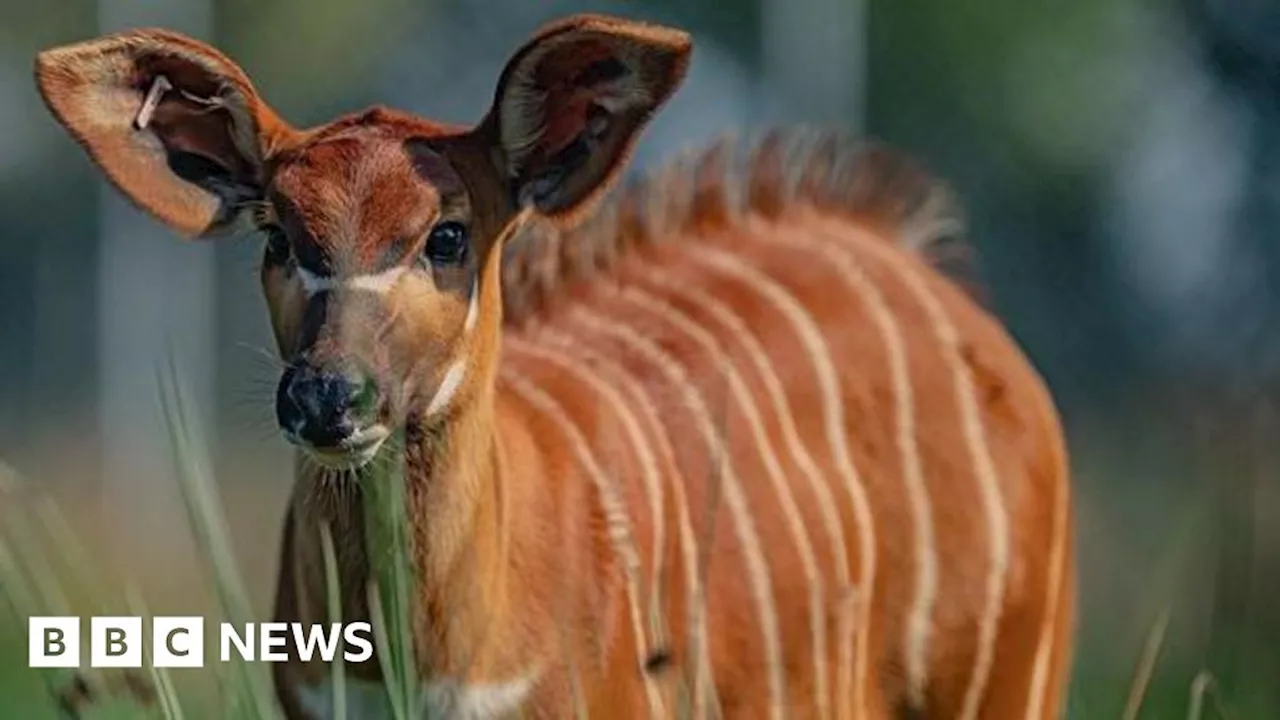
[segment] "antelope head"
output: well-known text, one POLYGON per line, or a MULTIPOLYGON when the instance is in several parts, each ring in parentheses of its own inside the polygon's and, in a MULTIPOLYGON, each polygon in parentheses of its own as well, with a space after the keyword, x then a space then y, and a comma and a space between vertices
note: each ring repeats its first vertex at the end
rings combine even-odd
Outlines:
POLYGON ((454 127, 378 107, 307 130, 295 129, 268 106, 239 66, 211 47, 172 32, 142 29, 47 51, 37 56, 37 83, 49 108, 118 189, 146 212, 187 236, 206 238, 249 227, 266 237, 260 275, 283 368, 276 394, 277 421, 284 436, 326 467, 357 468, 373 458, 394 427, 441 422, 491 386, 502 324, 499 264, 505 239, 530 212, 564 224, 582 215, 619 173, 642 127, 682 80, 692 50, 686 33, 603 16, 576 16, 545 27, 514 53, 498 80, 493 105, 475 127, 454 127))

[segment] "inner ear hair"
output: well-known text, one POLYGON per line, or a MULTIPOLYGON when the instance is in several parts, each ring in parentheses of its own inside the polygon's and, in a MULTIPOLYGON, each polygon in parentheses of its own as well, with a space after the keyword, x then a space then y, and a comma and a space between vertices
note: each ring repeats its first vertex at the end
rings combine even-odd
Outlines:
POLYGON ((547 159, 544 167, 530 179, 512 178, 513 188, 520 206, 549 204, 553 199, 553 195, 560 187, 567 176, 582 168, 601 147, 603 139, 610 126, 609 110, 599 103, 594 103, 588 109, 588 118, 583 131, 574 140, 547 159))
MULTIPOLYGON (((557 106, 582 100, 575 96, 587 94, 583 136, 590 136, 587 142, 598 141, 608 128, 611 120, 628 112, 652 109, 657 103, 650 86, 662 84, 660 78, 648 77, 642 53, 653 50, 626 40, 592 33, 567 33, 528 49, 514 60, 505 80, 499 128, 508 163, 508 172, 514 179, 524 175, 528 164, 539 159, 549 162, 561 159, 557 153, 547 153, 548 134, 558 130, 549 114, 567 109, 557 106), (597 54, 599 58, 568 76, 559 75, 558 67, 575 60, 574 56, 584 53, 597 54)), ((568 149, 570 159, 576 150, 571 142, 568 149)))
POLYGON ((510 186, 511 200, 519 206, 533 205, 544 214, 562 221, 581 215, 611 182, 628 158, 642 127, 679 85, 686 71, 691 50, 690 37, 682 31, 607 16, 581 15, 546 26, 514 54, 501 76, 492 117, 503 159, 501 170, 510 186))

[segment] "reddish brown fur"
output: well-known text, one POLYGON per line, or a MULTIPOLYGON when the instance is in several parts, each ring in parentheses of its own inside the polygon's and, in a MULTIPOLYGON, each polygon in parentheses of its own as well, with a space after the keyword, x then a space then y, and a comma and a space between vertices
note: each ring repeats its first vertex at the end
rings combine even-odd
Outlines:
MULTIPOLYGON (((386 396, 381 419, 406 426, 418 669, 424 681, 503 682, 534 672, 537 681, 519 710, 533 717, 641 717, 653 691, 669 716, 686 705, 699 660, 687 572, 704 579, 712 695, 703 697, 727 717, 766 717, 772 682, 744 537, 732 512, 733 469, 754 528, 778 625, 785 710, 796 717, 820 716, 815 687, 825 677, 824 706, 845 717, 851 698, 833 696, 846 666, 845 619, 867 643, 868 674, 852 680, 865 704, 854 717, 891 718, 911 704, 903 640, 915 598, 916 544, 892 355, 875 305, 830 260, 839 255, 859 267, 900 332, 913 400, 909 412, 940 557, 920 710, 929 718, 958 715, 980 652, 986 576, 995 566, 957 376, 970 378, 1010 535, 991 672, 978 709, 980 718, 1058 717, 1069 666, 1074 589, 1068 466, 1056 413, 1041 380, 993 318, 926 262, 934 241, 959 234, 948 194, 925 174, 886 150, 851 148, 822 135, 798 153, 789 135, 769 135, 740 169, 725 145, 632 188, 574 230, 625 162, 637 131, 679 82, 688 60, 688 39, 676 31, 586 15, 549 26, 517 52, 501 79, 495 109, 473 129, 448 127, 378 108, 307 131, 293 130, 270 112, 232 61, 196 41, 148 30, 47 52, 37 61, 39 87, 53 111, 121 189, 143 208, 190 235, 219 230, 241 216, 284 231, 296 259, 263 267, 263 282, 281 355, 370 368, 386 396), (463 267, 409 272, 374 295, 336 285, 320 322, 304 318, 310 303, 297 267, 316 265, 339 280, 409 267, 431 225, 454 217, 468 222, 473 250, 463 267), (845 424, 831 430, 822 375, 796 324, 763 290, 708 263, 712 257, 730 257, 798 301, 830 350, 845 424), (550 222, 518 214, 512 185, 529 184, 583 134, 602 101, 618 106, 591 156, 537 200, 550 222), (503 131, 506 93, 526 78, 545 90, 533 149, 518 152, 503 131), (872 547, 860 546, 857 507, 842 490, 837 439, 844 439, 865 487, 875 530, 872 547), (227 168, 234 186, 192 182, 166 170, 165 152, 195 151, 227 168), (798 480, 804 469, 769 398, 775 373, 798 437, 836 502, 798 480), (811 581, 770 478, 771 457, 785 477, 820 577, 811 581), (159 67, 188 95, 163 100, 151 129, 129 126, 159 67), (643 92, 588 81, 600 57, 618 59, 643 92), (934 297, 956 329, 963 368, 956 366, 920 293, 934 297), (424 415, 455 360, 466 369, 456 395, 439 416, 424 415), (675 360, 689 383, 673 383, 662 366, 621 333, 632 332, 675 360), (1038 649, 1049 632, 1043 706, 1027 710, 1038 649), (812 646, 809 595, 819 588, 827 631, 824 653, 812 646), (191 120, 189 105, 219 97, 226 126, 191 120), (664 494, 654 517, 643 478, 651 457, 664 494), (699 544, 696 566, 686 566, 682 512, 699 544), (690 289, 722 304, 748 328, 747 338, 690 289), (824 510, 834 511, 844 546, 823 539, 824 510), (705 420, 730 449, 723 458, 709 451, 705 420), (877 568, 870 587, 861 586, 864 549, 877 568), (465 327, 473 277, 479 321, 465 327), (621 522, 608 513, 614 490, 627 515, 621 522), (257 139, 250 151, 232 141, 241 130, 257 139), (706 418, 684 399, 688 390, 705 403, 706 418), (628 574, 627 547, 638 559, 637 575, 628 574), (643 609, 639 633, 633 626, 633 604, 643 609)), ((276 620, 323 623, 328 617, 318 529, 328 523, 337 539, 346 620, 368 618, 361 494, 301 462, 283 534, 276 620)), ((298 692, 325 680, 327 665, 294 661, 275 667, 280 702, 290 718, 310 717, 298 692)), ((347 666, 357 679, 378 680, 378 664, 347 666)))

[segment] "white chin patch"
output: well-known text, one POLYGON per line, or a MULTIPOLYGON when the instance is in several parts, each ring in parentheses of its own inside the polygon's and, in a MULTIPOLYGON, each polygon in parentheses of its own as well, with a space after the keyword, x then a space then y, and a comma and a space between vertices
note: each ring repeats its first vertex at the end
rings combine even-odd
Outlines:
POLYGON ((308 457, 317 464, 327 469, 342 470, 351 470, 358 469, 369 463, 378 453, 391 433, 385 426, 378 424, 364 430, 348 440, 349 450, 339 450, 303 448, 308 457))

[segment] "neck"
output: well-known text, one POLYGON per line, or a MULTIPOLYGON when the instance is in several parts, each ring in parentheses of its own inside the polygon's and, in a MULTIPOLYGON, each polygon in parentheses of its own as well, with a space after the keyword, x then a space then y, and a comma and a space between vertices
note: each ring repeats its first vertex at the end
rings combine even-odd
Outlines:
MULTIPOLYGON (((292 556, 285 560, 292 566, 295 610, 300 620, 317 623, 327 617, 325 573, 319 535, 321 525, 331 527, 337 551, 344 620, 370 620, 368 586, 375 579, 383 596, 392 591, 386 569, 370 563, 370 541, 380 548, 393 534, 385 500, 402 478, 404 519, 402 527, 408 546, 410 620, 416 663, 427 678, 453 679, 514 674, 519 668, 514 658, 504 658, 501 640, 507 621, 507 598, 520 595, 507 571, 512 532, 509 487, 499 470, 500 454, 494 431, 491 389, 452 410, 447 423, 411 426, 406 431, 403 447, 387 447, 388 454, 358 472, 356 477, 335 482, 310 469, 301 471, 292 506, 292 556)), ((379 559, 392 556, 380 551, 379 559)))
MULTIPOLYGON (((435 408, 432 414, 413 417, 405 428, 403 446, 386 448, 390 457, 380 458, 359 472, 360 492, 339 493, 350 499, 342 514, 360 520, 337 537, 351 550, 358 549, 356 573, 344 573, 345 596, 362 595, 371 570, 365 549, 370 538, 389 538, 386 525, 390 519, 387 511, 370 512, 369 502, 391 490, 401 475, 383 468, 403 468, 404 528, 411 577, 410 603, 417 664, 433 677, 461 678, 516 672, 503 655, 512 651, 501 642, 508 624, 508 599, 520 595, 508 570, 514 525, 512 492, 529 491, 504 482, 496 422, 495 383, 502 318, 497 263, 487 263, 478 287, 478 320, 468 330, 457 356, 464 373, 446 406, 435 408)), ((312 487, 323 488, 325 483, 306 483, 312 487)))
POLYGON ((285 549, 294 575, 294 601, 281 597, 285 605, 296 605, 295 612, 314 621, 325 616, 325 582, 317 526, 328 522, 337 544, 345 619, 368 619, 367 586, 372 576, 367 548, 370 537, 386 537, 386 527, 369 526, 368 522, 386 523, 387 513, 371 515, 366 505, 400 476, 377 469, 403 468, 404 522, 412 578, 409 592, 416 663, 426 678, 484 680, 523 676, 529 668, 528 645, 503 641, 521 628, 513 612, 530 600, 520 578, 528 574, 511 572, 510 567, 528 564, 538 544, 514 540, 526 536, 533 503, 541 502, 537 488, 510 482, 503 471, 504 443, 524 444, 519 434, 513 439, 496 430, 502 413, 495 390, 502 322, 499 242, 482 269, 478 288, 476 322, 466 329, 456 357, 465 371, 445 406, 412 419, 405 427, 404 442, 359 472, 358 485, 327 482, 304 470, 295 491, 290 532, 293 550, 285 549))
POLYGON ((506 575, 504 562, 508 513, 504 512, 505 487, 500 476, 491 387, 487 383, 450 411, 446 421, 412 427, 407 433, 404 460, 404 487, 413 587, 415 624, 420 662, 442 674, 458 675, 485 658, 474 657, 477 652, 484 654, 485 638, 500 619, 506 575))

